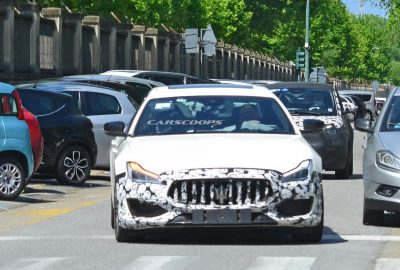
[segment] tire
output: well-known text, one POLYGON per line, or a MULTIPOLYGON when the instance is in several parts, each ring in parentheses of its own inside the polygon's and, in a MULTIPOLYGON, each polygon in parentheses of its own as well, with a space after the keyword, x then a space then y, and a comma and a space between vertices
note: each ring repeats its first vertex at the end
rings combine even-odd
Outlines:
POLYGON ((116 241, 121 243, 124 242, 129 242, 131 239, 131 235, 128 230, 127 230, 123 228, 119 225, 118 215, 118 211, 113 211, 114 221, 114 232, 116 241))
POLYGON ((319 243, 321 240, 323 235, 323 231, 324 225, 323 227, 324 219, 324 212, 323 212, 321 221, 317 226, 310 228, 306 228, 304 229, 308 231, 306 232, 298 233, 294 233, 293 232, 292 237, 295 242, 302 243, 319 243))
POLYGON ((26 185, 26 174, 25 170, 21 164, 17 159, 11 158, 0 158, 0 199, 5 200, 12 200, 18 197, 26 185))
POLYGON ((353 151, 352 147, 350 147, 351 153, 352 154, 348 155, 347 161, 345 166, 343 169, 337 170, 335 172, 335 178, 338 179, 349 179, 352 174, 353 170, 353 151))
POLYGON ((111 201, 111 225, 112 229, 115 229, 115 217, 114 217, 115 215, 113 205, 111 201))
POLYGON ((60 155, 57 161, 56 168, 56 172, 57 180, 60 184, 75 185, 83 185, 89 177, 92 166, 91 156, 89 154, 84 148, 80 146, 74 145, 66 148, 60 155))
POLYGON ((384 211, 378 210, 374 210, 366 208, 365 204, 366 204, 364 199, 363 218, 363 224, 366 225, 380 226, 384 225, 384 211))

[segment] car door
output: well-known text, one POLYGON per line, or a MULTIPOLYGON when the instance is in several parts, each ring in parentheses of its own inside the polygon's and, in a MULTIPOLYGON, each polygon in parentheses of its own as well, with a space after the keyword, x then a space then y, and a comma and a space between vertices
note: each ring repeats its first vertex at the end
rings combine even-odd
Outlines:
POLYGON ((129 123, 130 118, 124 116, 121 104, 116 97, 111 95, 102 93, 85 91, 81 93, 81 110, 85 116, 86 116, 93 122, 93 130, 98 148, 97 161, 94 167, 109 167, 109 153, 112 137, 105 134, 104 129, 104 124, 113 121, 122 121, 126 123, 129 123))

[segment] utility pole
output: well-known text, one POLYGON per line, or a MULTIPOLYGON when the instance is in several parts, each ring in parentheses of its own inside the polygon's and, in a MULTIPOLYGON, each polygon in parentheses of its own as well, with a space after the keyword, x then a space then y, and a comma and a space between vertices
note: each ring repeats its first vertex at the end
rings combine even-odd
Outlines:
POLYGON ((306 26, 305 43, 304 47, 305 51, 305 82, 309 82, 310 62, 309 47, 310 49, 309 40, 309 34, 310 8, 310 0, 307 0, 306 9, 306 26))

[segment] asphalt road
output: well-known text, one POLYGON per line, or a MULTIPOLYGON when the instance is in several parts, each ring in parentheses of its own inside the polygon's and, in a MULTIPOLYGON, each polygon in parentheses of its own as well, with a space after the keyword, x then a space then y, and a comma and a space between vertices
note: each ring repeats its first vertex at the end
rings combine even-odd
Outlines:
POLYGON ((142 243, 116 243, 110 224, 110 208, 109 183, 106 176, 100 172, 92 177, 83 188, 67 187, 56 185, 53 179, 35 179, 17 202, 0 202, 0 269, 48 270, 67 269, 161 269, 165 270, 174 269, 269 269, 273 270, 288 269, 306 270, 311 269, 400 269, 400 217, 395 215, 386 215, 385 227, 362 226, 362 152, 363 134, 356 132, 354 148, 354 176, 349 180, 335 180, 332 174, 325 173, 323 182, 325 201, 325 228, 323 240, 318 244, 294 244, 286 232, 268 229, 173 230, 152 232, 142 243))

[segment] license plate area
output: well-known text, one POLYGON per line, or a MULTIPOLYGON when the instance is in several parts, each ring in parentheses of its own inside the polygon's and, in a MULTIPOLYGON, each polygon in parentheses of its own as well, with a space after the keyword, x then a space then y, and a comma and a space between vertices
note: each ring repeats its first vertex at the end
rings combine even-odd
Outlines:
POLYGON ((219 209, 215 210, 193 210, 192 215, 192 221, 194 225, 211 225, 228 224, 232 225, 239 224, 251 224, 251 209, 238 209, 240 210, 232 209, 219 209))

